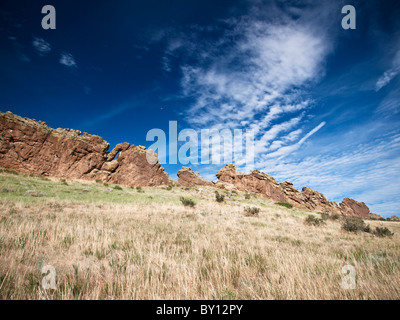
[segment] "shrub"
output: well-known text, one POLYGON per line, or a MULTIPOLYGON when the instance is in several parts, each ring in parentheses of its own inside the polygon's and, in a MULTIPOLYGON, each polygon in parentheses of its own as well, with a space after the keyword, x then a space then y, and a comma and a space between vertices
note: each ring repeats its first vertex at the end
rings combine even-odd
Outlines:
POLYGON ((258 216, 258 215, 260 211, 260 209, 256 207, 246 207, 245 210, 247 216, 258 216))
POLYGON ((245 197, 246 200, 250 200, 251 196, 248 192, 247 194, 246 192, 245 197))
POLYGON ((114 185, 114 190, 123 190, 123 188, 121 186, 117 185, 115 187, 114 185))
POLYGON ((330 216, 329 213, 323 212, 321 214, 320 212, 322 220, 326 221, 327 220, 328 220, 330 216))
POLYGON ((192 209, 195 205, 195 204, 194 200, 190 199, 191 198, 180 197, 180 199, 181 203, 185 206, 192 207, 192 209))
POLYGON ((224 200, 225 196, 223 194, 219 194, 218 191, 215 191, 216 201, 220 203, 222 203, 224 200))
POLYGON ((389 236, 390 237, 394 235, 394 233, 393 233, 386 227, 376 227, 375 231, 373 232, 376 236, 381 237, 385 237, 389 236))
POLYGON ((173 186, 174 185, 168 185, 165 189, 169 191, 172 190, 173 186))
POLYGON ((323 225, 325 223, 323 219, 319 218, 316 217, 312 215, 308 215, 306 219, 305 218, 305 223, 309 225, 318 226, 323 225))
POLYGON ((61 184, 66 185, 68 185, 67 181, 64 179, 62 179, 60 180, 61 184))
POLYGON ((101 184, 102 182, 102 180, 98 179, 96 179, 95 182, 101 184))
POLYGON ((144 189, 143 191, 142 187, 138 186, 136 188, 137 192, 142 193, 144 193, 144 189))
POLYGON ((339 214, 330 214, 327 212, 323 212, 319 214, 321 214, 321 217, 324 221, 329 220, 338 220, 340 218, 339 214))
POLYGON ((274 204, 281 206, 291 209, 293 206, 291 204, 283 202, 277 202, 274 204))
POLYGON ((346 217, 345 217, 342 223, 342 229, 349 232, 355 232, 355 233, 359 231, 366 232, 370 232, 370 228, 368 224, 367 226, 362 219, 358 217, 348 216, 346 217))
POLYGON ((330 219, 333 220, 337 220, 341 217, 340 216, 339 214, 332 214, 331 216, 330 214, 330 219))

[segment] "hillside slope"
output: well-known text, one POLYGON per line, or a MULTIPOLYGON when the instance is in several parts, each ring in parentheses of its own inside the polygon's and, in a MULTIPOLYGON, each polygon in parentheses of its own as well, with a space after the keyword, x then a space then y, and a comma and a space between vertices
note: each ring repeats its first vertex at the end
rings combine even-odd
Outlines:
POLYGON ((305 224, 307 215, 320 216, 300 209, 288 209, 258 195, 219 189, 225 197, 222 203, 215 202, 215 187, 168 187, 134 188, 88 181, 38 177, 2 172, 0 178, 0 299, 400 299, 400 223, 371 220, 371 228, 378 226, 387 227, 394 232, 394 237, 382 238, 366 233, 352 233, 341 230, 341 220, 327 220, 325 224, 318 227, 305 224), (347 265, 355 266, 358 284, 355 290, 347 290, 342 287, 342 268, 347 265), (56 290, 43 291, 41 269, 45 265, 54 266, 56 273, 56 290), (180 200, 181 196, 195 200, 195 208, 185 207, 180 200), (246 207, 261 209, 258 215, 248 215, 246 207))

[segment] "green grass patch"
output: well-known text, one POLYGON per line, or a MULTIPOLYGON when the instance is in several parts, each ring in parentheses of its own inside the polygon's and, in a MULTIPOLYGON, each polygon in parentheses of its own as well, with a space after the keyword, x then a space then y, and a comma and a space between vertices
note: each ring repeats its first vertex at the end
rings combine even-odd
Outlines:
POLYGON ((291 209, 293 206, 291 204, 283 202, 277 202, 274 204, 281 206, 291 209))

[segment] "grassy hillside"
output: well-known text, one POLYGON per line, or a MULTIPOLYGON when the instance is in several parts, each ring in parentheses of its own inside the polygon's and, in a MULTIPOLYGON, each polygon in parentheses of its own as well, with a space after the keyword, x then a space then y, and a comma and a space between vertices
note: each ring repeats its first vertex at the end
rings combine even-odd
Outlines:
POLYGON ((225 197, 221 203, 216 201, 214 188, 165 188, 159 187, 138 189, 98 183, 33 177, 3 171, 0 175, 0 299, 400 299, 400 223, 381 221, 368 221, 371 227, 384 226, 394 232, 394 236, 382 238, 366 233, 352 233, 341 230, 341 220, 328 220, 321 226, 310 226, 304 222, 308 215, 320 216, 320 214, 287 208, 260 197, 219 190, 225 197), (56 273, 56 290, 44 290, 41 285, 43 276, 41 270, 44 265, 54 266, 56 273), (342 286, 342 267, 351 264, 356 270, 356 290, 345 290, 342 286), (181 196, 192 199, 196 202, 194 208, 186 207, 180 201, 181 196), (245 212, 247 207, 260 209, 257 216, 245 212))

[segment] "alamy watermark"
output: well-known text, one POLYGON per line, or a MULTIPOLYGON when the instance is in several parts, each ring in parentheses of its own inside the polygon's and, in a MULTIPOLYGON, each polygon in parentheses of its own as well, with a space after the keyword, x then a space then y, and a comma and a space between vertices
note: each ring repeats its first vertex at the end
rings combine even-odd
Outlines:
POLYGON ((342 274, 346 274, 345 275, 342 279, 342 285, 343 289, 348 290, 352 290, 356 289, 356 270, 354 266, 350 265, 345 265, 342 269, 342 274))
POLYGON ((168 144, 167 143, 167 134, 161 129, 151 129, 146 136, 146 141, 155 141, 148 149, 147 155, 147 160, 150 164, 154 164, 158 161, 161 164, 175 164, 179 163, 184 165, 189 164, 223 164, 236 163, 250 168, 254 167, 254 133, 252 130, 232 129, 202 129, 199 131, 192 129, 182 129, 178 134, 178 128, 177 121, 169 121, 168 144), (158 157, 154 154, 157 153, 158 157))
POLYGON ((56 288, 56 270, 53 266, 49 265, 47 265, 42 267, 41 272, 44 276, 41 283, 44 290, 52 289, 55 290, 56 288))
MULTIPOLYGON (((50 5, 46 5, 42 7, 42 14, 46 14, 42 19, 41 25, 43 29, 48 30, 50 29, 55 30, 56 28, 56 10, 54 6, 50 5)), ((342 14, 347 14, 342 19, 341 25, 343 29, 347 30, 350 29, 356 29, 356 10, 354 6, 350 5, 345 5, 342 9, 342 14)))
POLYGON ((51 29, 56 29, 56 10, 54 6, 50 5, 44 5, 42 9, 41 13, 46 15, 42 18, 41 26, 42 24, 42 28, 46 30, 51 29))

